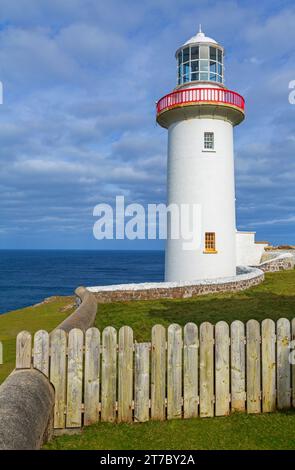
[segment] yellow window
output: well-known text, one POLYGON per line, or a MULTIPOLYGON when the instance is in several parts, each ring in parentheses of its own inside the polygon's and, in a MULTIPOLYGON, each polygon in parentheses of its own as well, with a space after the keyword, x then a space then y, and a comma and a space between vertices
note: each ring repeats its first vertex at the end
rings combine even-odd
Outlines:
POLYGON ((206 232, 205 235, 205 252, 214 253, 216 253, 216 240, 215 233, 213 232, 206 232))

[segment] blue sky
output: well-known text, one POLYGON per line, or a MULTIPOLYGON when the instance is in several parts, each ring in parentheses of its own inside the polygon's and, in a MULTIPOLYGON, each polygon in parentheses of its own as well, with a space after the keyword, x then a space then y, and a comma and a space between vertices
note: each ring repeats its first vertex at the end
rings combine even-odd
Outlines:
POLYGON ((246 99, 247 119, 235 131, 237 216, 238 229, 257 231, 257 239, 279 243, 295 243, 295 106, 288 104, 289 82, 295 79, 295 1, 268 1, 152 0, 139 2, 135 0, 0 0, 0 79, 4 86, 4 104, 0 106, 0 248, 83 248, 87 249, 120 248, 162 248, 161 242, 98 242, 92 237, 93 207, 100 202, 113 203, 115 195, 124 195, 127 202, 152 203, 165 202, 166 156, 166 131, 155 124, 155 101, 175 87, 176 69, 174 51, 195 33, 200 22, 206 34, 221 43, 226 48, 226 85, 242 94, 246 99))

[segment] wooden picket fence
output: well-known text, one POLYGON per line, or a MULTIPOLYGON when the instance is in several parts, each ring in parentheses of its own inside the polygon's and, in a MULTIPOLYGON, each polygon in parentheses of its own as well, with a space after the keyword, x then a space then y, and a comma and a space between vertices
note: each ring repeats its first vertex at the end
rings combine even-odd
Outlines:
POLYGON ((96 328, 89 328, 85 335, 80 329, 73 329, 68 335, 62 330, 56 330, 49 335, 46 331, 39 331, 33 336, 24 330, 17 338, 16 369, 35 367, 48 376, 55 389, 54 428, 75 428, 101 421, 136 422, 181 418, 224 416, 235 411, 253 413, 270 412, 295 406, 295 366, 290 364, 290 341, 295 338, 295 322, 282 318, 275 322, 269 319, 264 320, 261 325, 255 320, 249 320, 245 326, 241 321, 234 321, 230 326, 221 320, 215 326, 205 321, 199 327, 193 323, 186 324, 183 330, 178 324, 171 324, 167 331, 162 325, 156 325, 152 328, 151 343, 138 343, 134 341, 132 328, 124 325, 118 332, 112 327, 105 328, 102 333, 96 328))

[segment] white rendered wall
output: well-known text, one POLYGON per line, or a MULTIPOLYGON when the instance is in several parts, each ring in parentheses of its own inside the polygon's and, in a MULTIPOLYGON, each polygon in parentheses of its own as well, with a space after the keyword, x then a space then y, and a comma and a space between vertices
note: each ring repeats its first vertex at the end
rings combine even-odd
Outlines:
POLYGON ((168 224, 168 237, 166 245, 165 276, 165 281, 182 281, 232 276, 236 275, 236 236, 233 139, 233 128, 230 123, 220 119, 195 118, 174 123, 168 128, 168 148, 167 203, 187 204, 200 204, 202 211, 202 223, 199 229, 202 239, 202 244, 198 249, 191 251, 184 251, 183 246, 184 239, 170 240, 170 229, 168 224), (204 253, 205 243, 205 232, 216 232, 216 254, 204 253), (215 152, 204 151, 203 146, 205 131, 214 132, 215 142, 215 152))
POLYGON ((242 266, 256 266, 261 263, 261 259, 265 249, 269 245, 260 243, 258 244, 255 243, 255 232, 237 232, 236 236, 237 258, 237 265, 242 266))

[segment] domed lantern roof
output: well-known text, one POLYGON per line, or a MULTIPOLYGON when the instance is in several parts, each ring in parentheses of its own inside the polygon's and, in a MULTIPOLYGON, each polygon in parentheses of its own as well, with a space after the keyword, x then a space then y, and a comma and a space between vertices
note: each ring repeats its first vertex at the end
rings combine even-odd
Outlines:
POLYGON ((218 44, 215 40, 209 37, 208 37, 202 32, 201 25, 200 26, 199 31, 196 35, 192 37, 187 41, 186 41, 182 47, 193 44, 207 43, 218 44))

